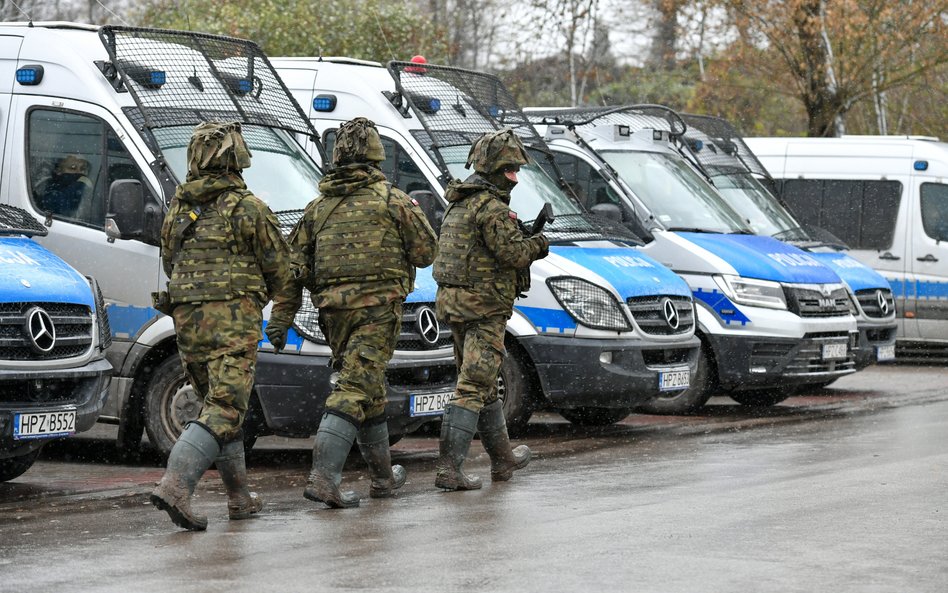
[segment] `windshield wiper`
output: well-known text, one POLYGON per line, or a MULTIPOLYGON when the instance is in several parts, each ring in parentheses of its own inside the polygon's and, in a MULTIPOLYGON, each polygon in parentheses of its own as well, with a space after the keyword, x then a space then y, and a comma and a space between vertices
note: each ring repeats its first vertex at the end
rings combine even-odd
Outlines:
POLYGON ((717 234, 720 232, 718 231, 695 227, 667 227, 665 230, 672 232, 687 232, 698 233, 717 234))
POLYGON ((738 235, 752 235, 756 234, 749 230, 745 229, 740 229, 742 230, 732 231, 727 234, 738 235))
POLYGON ((801 237, 803 238, 796 238, 790 240, 805 240, 809 239, 808 233, 806 231, 803 227, 797 226, 784 230, 772 235, 772 238, 779 240, 789 239, 792 236, 801 237))

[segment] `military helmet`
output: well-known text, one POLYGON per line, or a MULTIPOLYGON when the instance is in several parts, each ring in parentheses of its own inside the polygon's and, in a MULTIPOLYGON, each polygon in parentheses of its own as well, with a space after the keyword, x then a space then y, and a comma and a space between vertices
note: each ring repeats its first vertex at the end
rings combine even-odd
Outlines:
POLYGON ((529 157, 521 140, 510 128, 484 134, 472 146, 465 167, 470 169, 472 165, 475 171, 483 175, 488 175, 513 166, 519 167, 530 162, 529 157))
POLYGON ((333 150, 332 159, 333 165, 341 165, 371 161, 380 162, 385 160, 385 151, 374 122, 364 117, 358 117, 340 125, 336 135, 333 150))
POLYGON ((240 122, 206 122, 197 126, 193 133, 187 150, 189 175, 196 176, 209 172, 234 171, 239 172, 251 165, 251 153, 243 138, 240 122))

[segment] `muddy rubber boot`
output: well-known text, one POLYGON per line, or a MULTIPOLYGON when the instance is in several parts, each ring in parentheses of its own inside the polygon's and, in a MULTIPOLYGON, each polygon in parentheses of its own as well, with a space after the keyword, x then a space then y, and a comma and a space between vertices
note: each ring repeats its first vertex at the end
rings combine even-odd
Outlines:
POLYGON ((342 492, 339 488, 341 483, 343 466, 358 432, 357 426, 338 415, 326 413, 323 417, 316 434, 313 454, 314 458, 313 467, 304 490, 304 497, 309 500, 323 503, 332 508, 349 508, 358 507, 360 500, 358 495, 352 491, 342 492))
POLYGON ((231 520, 246 520, 263 508, 263 500, 254 492, 249 491, 246 471, 244 445, 242 437, 238 437, 223 446, 220 454, 214 462, 224 484, 228 499, 228 513, 231 520))
POLYGON ((491 460, 491 481, 507 481, 511 479, 514 471, 524 468, 529 462, 531 458, 531 450, 525 445, 521 445, 512 450, 506 427, 502 401, 498 400, 482 408, 480 413, 477 426, 481 441, 491 460))
POLYGON ((184 529, 198 531, 207 529, 207 517, 193 514, 191 507, 191 498, 198 481, 220 453, 220 446, 215 436, 202 425, 192 422, 179 437, 169 455, 166 471, 158 485, 150 496, 150 502, 160 510, 165 510, 175 524, 184 529))
POLYGON ((447 405, 445 411, 443 419, 439 446, 440 454, 437 464, 435 485, 439 488, 452 491, 459 490, 473 490, 482 488, 481 480, 475 476, 469 476, 464 473, 461 467, 468 453, 471 441, 474 436, 479 414, 457 406, 447 405))
POLYGON ((361 453, 369 469, 372 481, 369 494, 371 498, 387 498, 395 496, 395 491, 403 486, 407 477, 407 471, 400 465, 391 465, 391 457, 387 425, 383 416, 380 421, 367 425, 363 424, 358 433, 357 440, 361 453))

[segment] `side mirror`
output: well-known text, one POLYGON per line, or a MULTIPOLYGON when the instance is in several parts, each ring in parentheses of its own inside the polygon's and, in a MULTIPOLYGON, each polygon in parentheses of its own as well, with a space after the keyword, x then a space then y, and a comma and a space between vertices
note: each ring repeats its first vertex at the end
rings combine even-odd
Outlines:
POLYGON ((590 209, 590 211, 597 216, 620 223, 622 222, 623 218, 621 209, 617 204, 604 203, 594 205, 590 209))
POLYGON ((140 180, 124 179, 112 182, 109 192, 105 224, 105 231, 110 240, 140 238, 143 233, 144 209, 144 192, 140 180))
POLYGON ((409 193, 410 197, 417 201, 419 205, 435 232, 439 234, 445 209, 440 200, 434 193, 428 190, 417 190, 409 193))

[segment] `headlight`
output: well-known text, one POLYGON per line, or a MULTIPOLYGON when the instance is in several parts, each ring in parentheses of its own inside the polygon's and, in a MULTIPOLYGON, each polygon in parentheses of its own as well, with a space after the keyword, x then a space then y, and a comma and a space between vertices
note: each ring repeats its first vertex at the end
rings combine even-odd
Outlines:
POLYGON ((590 282, 574 277, 558 277, 548 279, 547 283, 553 294, 560 304, 577 322, 592 328, 621 331, 630 330, 631 326, 613 295, 604 289, 590 282))
POLYGON ((776 309, 787 309, 785 295, 782 286, 777 282, 733 276, 715 276, 714 279, 725 294, 736 303, 776 309))
POLYGON ((302 304, 295 316, 293 326, 300 335, 309 340, 318 343, 326 344, 326 339, 319 327, 318 322, 318 309, 313 306, 309 290, 304 288, 302 295, 302 304))

